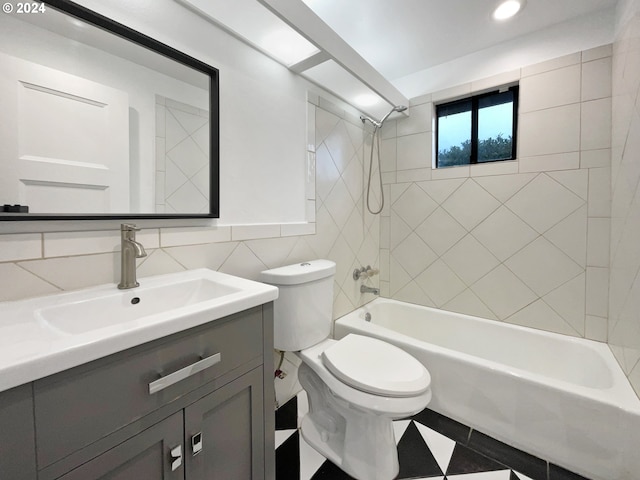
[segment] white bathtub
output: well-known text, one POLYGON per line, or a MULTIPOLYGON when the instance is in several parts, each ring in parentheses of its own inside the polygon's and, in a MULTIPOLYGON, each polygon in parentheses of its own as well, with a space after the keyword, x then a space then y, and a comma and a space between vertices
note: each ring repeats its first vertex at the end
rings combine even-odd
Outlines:
POLYGON ((335 338, 341 338, 349 333, 357 333, 383 339, 404 349, 422 362, 431 373, 433 398, 429 408, 513 446, 594 480, 640 480, 640 402, 607 345, 600 343, 382 298, 378 299, 337 320, 335 326, 335 338), (371 313, 371 322, 365 321, 365 313, 371 313))

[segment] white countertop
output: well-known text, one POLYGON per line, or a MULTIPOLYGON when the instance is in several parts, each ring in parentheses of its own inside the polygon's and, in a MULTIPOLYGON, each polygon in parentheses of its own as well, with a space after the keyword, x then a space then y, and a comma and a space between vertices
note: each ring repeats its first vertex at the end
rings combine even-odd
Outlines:
MULTIPOLYGON (((207 269, 198 269, 183 272, 140 279, 140 287, 127 290, 118 290, 115 283, 69 292, 13 302, 0 302, 0 392, 8 389, 168 335, 183 331, 274 300, 279 296, 276 287, 240 278, 207 269), (166 291, 167 286, 201 279, 223 285, 231 291, 216 298, 194 301, 187 305, 160 311, 123 321, 115 318, 112 324, 97 324, 96 328, 63 329, 57 328, 47 321, 46 311, 56 311, 57 318, 66 312, 65 308, 81 305, 92 305, 91 300, 106 298, 128 306, 118 308, 133 308, 131 299, 138 296, 143 304, 145 297, 152 298, 154 289, 162 288, 166 291)), ((83 318, 64 319, 66 325, 76 322, 82 327, 83 318)))

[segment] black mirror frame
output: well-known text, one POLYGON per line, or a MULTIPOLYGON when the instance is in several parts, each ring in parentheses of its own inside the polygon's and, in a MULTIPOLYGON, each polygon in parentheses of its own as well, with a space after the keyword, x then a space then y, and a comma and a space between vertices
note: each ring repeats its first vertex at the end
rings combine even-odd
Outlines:
POLYGON ((219 130, 219 70, 152 38, 69 0, 46 0, 41 3, 88 23, 185 65, 201 72, 209 77, 210 103, 209 107, 210 117, 210 185, 209 214, 126 213, 120 214, 15 214, 0 214, 0 221, 84 220, 151 219, 188 219, 219 218, 219 193, 220 189, 219 164, 220 139, 219 130))

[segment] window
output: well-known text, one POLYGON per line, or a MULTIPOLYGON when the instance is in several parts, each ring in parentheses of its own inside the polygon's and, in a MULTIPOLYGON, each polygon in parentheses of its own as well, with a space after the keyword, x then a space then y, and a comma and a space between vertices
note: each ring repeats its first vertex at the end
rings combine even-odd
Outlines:
POLYGON ((505 90, 491 92, 436 106, 436 168, 516 159, 516 137, 517 125, 518 85, 505 90))

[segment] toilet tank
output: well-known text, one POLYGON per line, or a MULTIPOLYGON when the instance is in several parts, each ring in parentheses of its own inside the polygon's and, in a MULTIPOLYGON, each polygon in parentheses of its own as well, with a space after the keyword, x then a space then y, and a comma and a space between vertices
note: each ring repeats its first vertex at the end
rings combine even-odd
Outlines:
POLYGON ((284 351, 298 351, 316 344, 329 337, 332 319, 333 293, 333 282, 336 266, 334 262, 327 260, 314 260, 260 272, 260 281, 279 287, 279 297, 274 303, 274 345, 276 349, 284 351))

